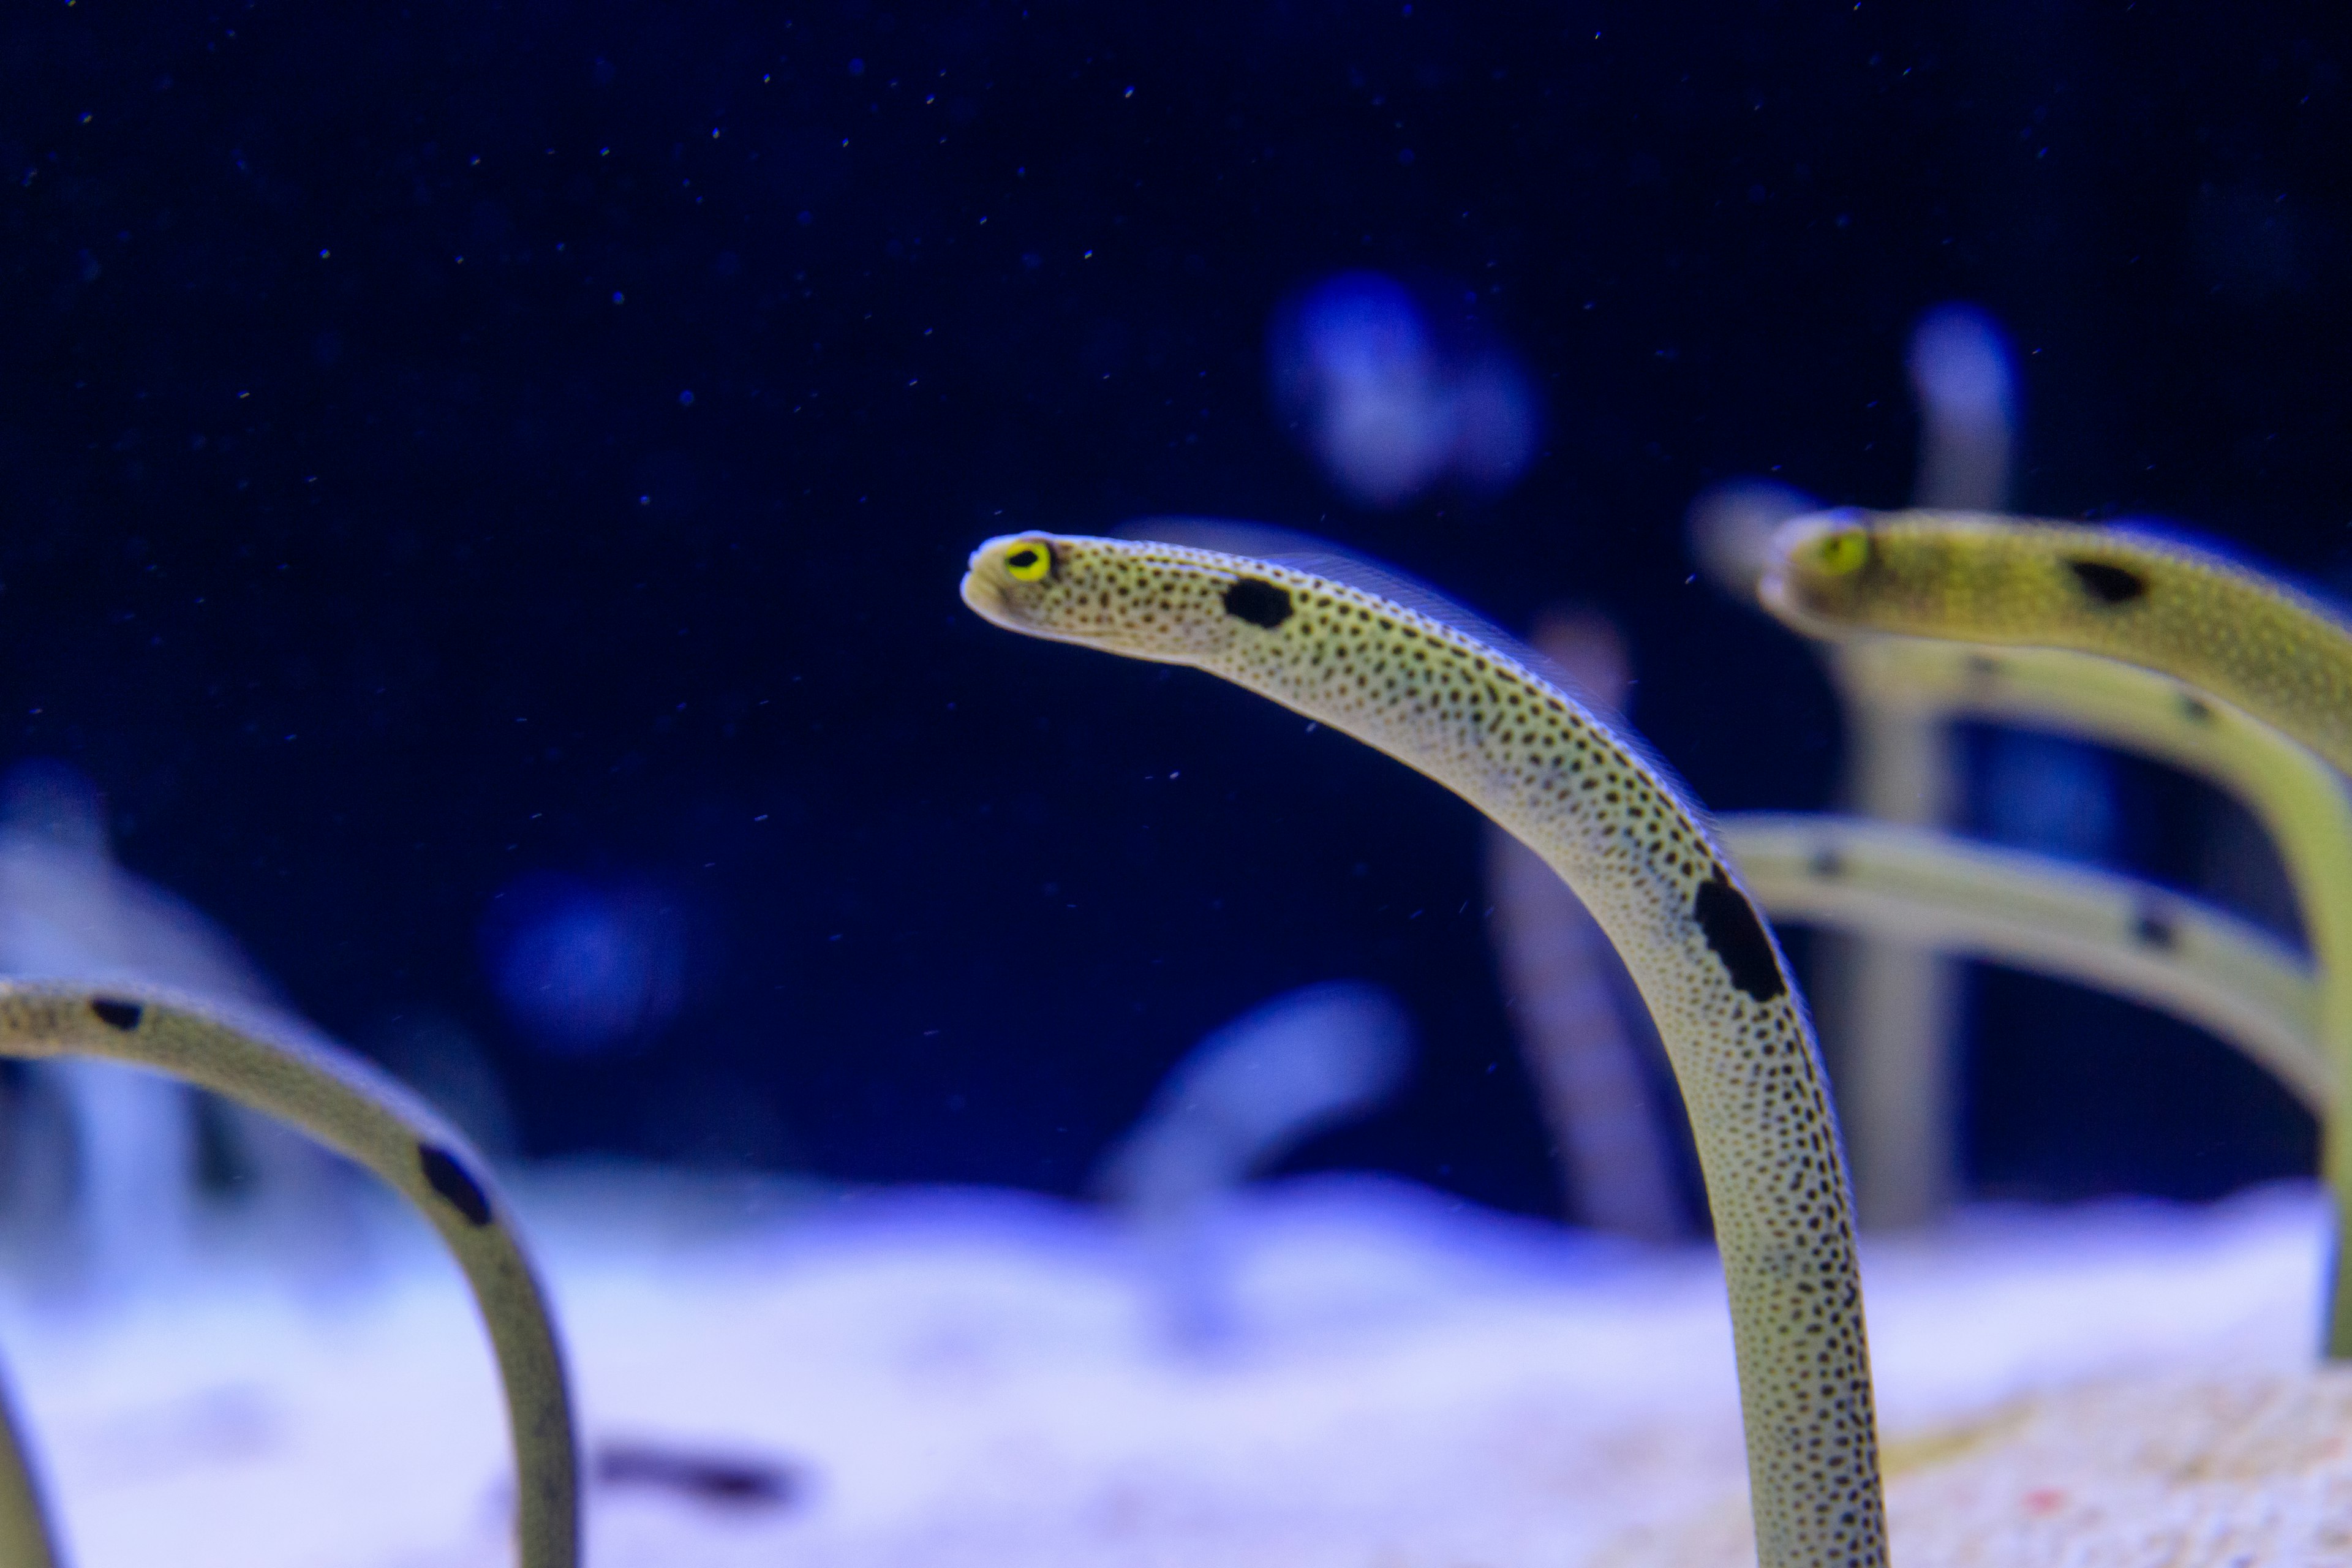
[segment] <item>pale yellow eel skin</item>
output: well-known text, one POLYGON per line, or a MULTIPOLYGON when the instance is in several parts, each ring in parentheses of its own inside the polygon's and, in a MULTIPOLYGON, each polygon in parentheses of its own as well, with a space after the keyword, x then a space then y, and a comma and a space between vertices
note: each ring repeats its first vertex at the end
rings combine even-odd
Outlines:
MULTIPOLYGON (((2292 885, 2316 973, 2308 980, 2308 1035, 2318 1052, 2325 1080, 2339 1087, 2314 1110, 2352 1127, 2352 783, 2304 746, 2232 705, 2153 669, 2064 649, 1988 646, 1870 633, 1843 638, 1837 650, 1848 679, 1885 708, 1905 708, 1939 720, 1969 716, 2030 728, 2042 728, 2159 759, 2203 778, 2246 805, 2273 840, 2292 885)), ((2330 1322, 2345 1323, 2349 1277, 2338 1280, 2330 1322)), ((2330 1163, 2336 1180, 2351 1174, 2330 1163)), ((2351 1221, 2352 1204, 2338 1208, 2351 1221)))
POLYGON ((1974 685, 1990 694, 1982 706, 2040 710, 2063 729, 2167 757, 2218 781, 2252 805, 2277 842, 2296 891, 2319 975, 2322 1039, 2336 1068, 2336 1097, 2323 1127, 2323 1171, 2336 1198, 2338 1265, 2331 1283, 2324 1347, 2331 1359, 2352 1354, 2352 819, 2342 780, 2352 755, 2352 634, 2327 606, 2230 558, 2163 535, 1971 513, 1840 511, 1794 518, 1775 532, 1759 596, 1772 613, 1811 635, 1892 634, 1876 656, 1950 695, 1974 685), (1972 645, 1956 656, 1906 651, 1924 637, 1972 645), (2184 688, 2167 694, 2153 682, 2166 676, 2184 688), (1950 666, 1982 672, 1953 680, 1950 666), (1928 662, 1940 656, 1948 668, 1939 678, 1928 662))
POLYGON ((2072 648, 2158 669, 2228 700, 2313 749, 2340 771, 2352 773, 2352 628, 2322 603, 2230 558, 2165 535, 1976 513, 1866 512, 1850 509, 1792 519, 1778 530, 1759 592, 1768 607, 1800 626, 1873 630, 1976 643, 2072 648))
POLYGON ((2325 1116, 2335 1094, 2336 1075, 2317 1039, 2320 1001, 2310 965, 2286 944, 2233 916, 2135 879, 2026 851, 1992 847, 1935 830, 1836 815, 1751 813, 1728 815, 1717 821, 1717 836, 1737 859, 1746 884, 1773 921, 1882 934, 1937 953, 1980 959, 2105 990, 2208 1030, 2266 1069, 2315 1115, 2325 1116))
MULTIPOLYGON (((567 1377, 544 1294, 511 1228, 511 1215, 489 1181, 485 1164, 455 1131, 409 1092, 362 1061, 286 1021, 264 1019, 156 988, 110 982, 100 987, 49 982, 0 982, 0 1054, 32 1058, 74 1054, 109 1058, 158 1069, 288 1122, 372 1171, 403 1195, 430 1222, 460 1266, 488 1327, 504 1390, 518 1465, 518 1531, 522 1568, 575 1568, 579 1559, 576 1443, 567 1377)), ((33 1506, 35 1519, 0 1519, 0 1568, 47 1568, 47 1532, 37 1519, 37 1494, 28 1482, 0 1486, 0 1510, 33 1506)))
POLYGON ((0 1568, 55 1568, 59 1561, 43 1493, 33 1471, 23 1432, 12 1406, 0 1395, 0 1568))
POLYGON ((1726 1274, 1738 1356, 1757 1545, 1762 1568, 1884 1564, 1886 1541, 1873 1397, 1848 1184, 1833 1113, 1808 1019, 1771 936, 1693 804, 1631 744, 1559 689, 1501 652, 1397 602, 1281 564, 1171 545, 1026 532, 989 541, 972 554, 961 595, 974 611, 1008 630, 1214 673, 1364 741, 1451 788, 1534 849, 1577 891, 1618 950, 1657 1022, 1691 1118, 1726 1274))

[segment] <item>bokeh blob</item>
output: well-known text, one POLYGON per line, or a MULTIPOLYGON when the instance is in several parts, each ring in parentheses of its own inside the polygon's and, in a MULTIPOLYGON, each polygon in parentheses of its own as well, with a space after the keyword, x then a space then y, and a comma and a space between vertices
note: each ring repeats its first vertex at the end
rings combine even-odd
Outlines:
POLYGON ((1349 272, 1320 282, 1278 313, 1270 343, 1270 372, 1276 408, 1297 428, 1332 481, 1360 502, 1378 507, 1399 505, 1444 479, 1490 493, 1507 487, 1520 475, 1534 453, 1538 406, 1531 384, 1513 360, 1491 347, 1451 354, 1442 346, 1425 311, 1402 284, 1380 273, 1349 272))
POLYGON ((1964 510, 2000 510, 2008 504, 2018 416, 2015 362, 2005 335, 1990 314, 1969 303, 1947 303, 1925 311, 1914 328, 1906 365, 1922 414, 1920 468, 1913 495, 1916 505, 1964 510))
POLYGON ((509 1018, 532 1043, 555 1055, 589 1056, 625 1050, 648 1043, 677 1015, 684 997, 687 945, 681 911, 655 889, 642 885, 606 885, 566 876, 539 874, 521 879, 496 897, 483 927, 484 956, 493 984, 509 1018))

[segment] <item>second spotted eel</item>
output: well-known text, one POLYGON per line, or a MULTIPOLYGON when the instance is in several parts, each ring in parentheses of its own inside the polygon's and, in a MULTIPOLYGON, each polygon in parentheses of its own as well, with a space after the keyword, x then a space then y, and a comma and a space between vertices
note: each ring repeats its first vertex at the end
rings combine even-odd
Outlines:
MULTIPOLYGON (((2352 627, 2335 608, 2222 551, 2171 533, 1932 510, 1877 514, 1848 509, 1790 519, 1771 538, 1759 595, 1767 608, 1802 631, 1836 637, 1874 632, 2036 651, 2005 672, 1990 647, 1975 650, 2003 684, 2056 679, 2075 689, 2039 704, 2074 716, 2061 721, 2101 737, 2110 729, 2210 773, 2226 772, 2282 845, 2321 971, 2322 1035, 2335 1058, 2339 1101, 2352 1090, 2352 921, 2344 889, 2345 794, 2291 753, 2299 746, 2341 773, 2352 773, 2352 627), (2114 677, 2049 663, 2050 650, 2094 655, 2168 676, 2192 690, 2169 698, 2170 714, 2114 677)), ((2324 1123, 2323 1168, 2337 1199, 2337 1271, 2330 1291, 2325 1342, 2330 1359, 2352 1359, 2352 1110, 2338 1103, 2324 1123)))

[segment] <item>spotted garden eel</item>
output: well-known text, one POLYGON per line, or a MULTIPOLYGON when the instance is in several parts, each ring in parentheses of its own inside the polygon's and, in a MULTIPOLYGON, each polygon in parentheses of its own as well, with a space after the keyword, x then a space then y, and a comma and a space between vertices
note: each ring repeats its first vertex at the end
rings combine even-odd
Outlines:
MULTIPOLYGON (((1916 730, 1966 717, 2060 732, 2161 760, 2206 779, 2247 805, 2271 838, 2289 878, 2315 966, 2314 1034, 2337 1089, 2320 1109, 2323 1125, 2352 1126, 2352 784, 2310 750, 2232 705, 2158 671, 2072 649, 1972 644, 1809 625, 1809 632, 1839 634, 1833 658, 1843 690, 1916 730)), ((2352 1144, 2337 1138, 2326 1143, 2326 1172, 2337 1194, 2337 1251, 2352 1254, 2352 1144)), ((2327 1354, 2340 1359, 2352 1346, 2352 1274, 2339 1272, 2332 1280, 2325 1321, 2327 1354)))
POLYGON ((56 1568, 58 1558, 51 1523, 25 1446, 25 1436, 11 1405, 0 1392, 0 1568, 56 1568))
POLYGON ((2216 1035, 2268 1071, 2316 1115, 2326 1115, 2336 1079, 2317 1041, 2319 998, 2310 966, 2286 944, 2235 917, 2128 877, 2027 851, 1977 843, 1933 830, 1836 815, 1754 813, 1727 815, 1717 821, 1717 836, 1737 859, 1748 889, 1777 925, 1797 923, 1892 936, 1926 952, 1981 959, 2097 988, 2167 1013, 2216 1035))
POLYGON ((1509 655, 1415 607, 1282 563, 1162 543, 1027 533, 992 540, 974 552, 961 590, 967 605, 1008 630, 1214 673, 1369 743, 1450 787, 1536 851, 1577 891, 1618 950, 1657 1022, 1691 1119, 1727 1279, 1738 1366, 1757 1546, 1762 1568, 1857 1568, 1886 1562, 1874 1403, 1847 1180, 1833 1112, 1808 1019, 1775 942, 1697 812, 1659 765, 1557 686, 1509 655))
MULTIPOLYGON (((513 1233, 508 1210, 464 1139, 409 1092, 347 1053, 282 1021, 272 1023, 156 988, 110 983, 100 988, 47 982, 0 982, 0 1054, 33 1058, 75 1054, 109 1058, 162 1071, 292 1124, 374 1173, 415 1205, 435 1227, 464 1273, 488 1329, 503 1387, 517 1458, 519 1536, 522 1568, 576 1568, 578 1558, 577 1447, 562 1353, 541 1287, 513 1233)), ((0 1568, 46 1568, 51 1560, 35 1492, 20 1464, 15 1480, 0 1477, 0 1568)))
MULTIPOLYGON (((2168 535, 1978 514, 1920 511, 1876 514, 1848 509, 1790 520, 1775 533, 1759 595, 1766 607, 1801 630, 1831 637, 1874 631, 2018 650, 1978 657, 2019 664, 2028 649, 2091 655, 2173 677, 2190 689, 2174 696, 2168 722, 2143 702, 2135 727, 2175 748, 2210 727, 2200 773, 2232 772, 2231 780, 2277 838, 2299 898, 2320 975, 2321 1033, 2336 1066, 2337 1099, 2323 1127, 2323 1171, 2336 1199, 2338 1265, 2332 1278, 2324 1346, 2331 1359, 2352 1358, 2352 907, 2342 774, 2352 768, 2352 629, 2322 603, 2223 554, 2168 535), (2279 735, 2307 748, 2339 775, 2330 789, 2279 735)), ((2084 732, 2116 705, 2084 692, 2100 678, 2084 663, 2054 683, 2045 667, 2034 685, 2086 689, 2057 699, 2084 732)))
MULTIPOLYGON (((1885 710, 1905 710, 1939 721, 1965 717, 2053 731, 2163 761, 2205 779, 2246 805, 2272 839, 2288 876, 2314 961, 2307 1031, 2329 1082, 2352 1082, 2352 784, 2305 748, 2239 709, 2157 671, 2067 649, 1985 646, 1872 633, 1846 637, 1838 647, 1846 679, 1885 710)), ((2312 1104, 2321 1117, 2352 1117, 2352 1097, 2340 1093, 2312 1104)))
POLYGON ((2074 648, 2162 671, 2231 702, 2311 748, 2340 771, 2352 773, 2352 628, 2329 606, 2221 552, 2167 534, 1979 514, 1922 511, 1874 513, 1848 509, 1793 519, 1777 531, 1760 592, 1769 608, 1801 626, 1861 628, 1986 644, 2074 648))

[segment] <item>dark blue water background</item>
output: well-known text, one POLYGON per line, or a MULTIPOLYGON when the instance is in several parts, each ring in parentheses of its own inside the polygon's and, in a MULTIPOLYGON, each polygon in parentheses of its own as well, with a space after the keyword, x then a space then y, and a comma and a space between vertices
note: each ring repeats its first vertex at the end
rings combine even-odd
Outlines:
MULTIPOLYGON (((1604 605, 1631 629, 1637 722, 1716 808, 1826 805, 1840 742, 1828 689, 1793 638, 1691 580, 1679 521, 1710 480, 1766 472, 1835 501, 1899 502, 1916 454, 1902 345, 1923 309, 1964 298, 2005 324, 2023 368, 2021 506, 2055 515, 2167 514, 2324 580, 2347 560, 2352 27, 2326 6, 1210 5, 1109 7, 674 5, 144 5, 37 0, 0 15, 0 758, 64 757, 104 787, 121 858, 222 918, 320 1022, 365 1045, 431 1014, 481 1040, 532 1152, 630 1149, 869 1179, 993 1181, 1068 1191, 1194 1039, 1281 989, 1350 974, 1394 984, 1421 1023, 1423 1062, 1407 1099, 1297 1162, 1384 1165, 1504 1206, 1550 1208, 1554 1178, 1492 974, 1471 811, 1391 763, 1214 681, 1007 637, 967 615, 953 587, 974 542, 1022 525, 1087 531, 1148 511, 1234 514, 1320 531, 1399 563, 1510 625, 1560 599, 1604 605), (1360 267, 1402 279, 1454 337, 1507 345, 1547 401, 1538 458, 1504 495, 1435 490, 1387 511, 1350 505, 1276 416, 1264 355, 1279 303, 1321 277, 1360 267), (588 887, 671 965, 622 1037, 550 1044, 498 998, 501 898, 588 887)), ((2310 1124, 2252 1070, 2190 1032, 2043 983, 1995 978, 1976 991, 1969 1159, 1989 1193, 2212 1192, 2312 1162, 2310 1124)), ((2147 769, 2123 777, 2126 861, 2182 880, 2208 805, 2147 769)))

